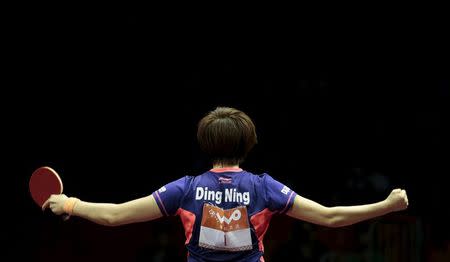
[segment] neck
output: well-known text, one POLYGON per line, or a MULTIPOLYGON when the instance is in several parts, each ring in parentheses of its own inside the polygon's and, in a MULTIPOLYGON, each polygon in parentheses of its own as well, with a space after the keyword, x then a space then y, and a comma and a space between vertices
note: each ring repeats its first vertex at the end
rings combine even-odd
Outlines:
POLYGON ((213 164, 213 168, 239 168, 239 165, 238 164, 234 165, 229 165, 217 164, 213 164))

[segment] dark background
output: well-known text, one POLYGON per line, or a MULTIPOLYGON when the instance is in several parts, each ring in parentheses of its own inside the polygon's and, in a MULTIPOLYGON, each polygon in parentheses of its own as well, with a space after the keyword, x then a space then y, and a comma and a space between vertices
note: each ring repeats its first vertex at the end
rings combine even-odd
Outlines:
POLYGON ((9 245, 4 255, 28 258, 32 261, 183 261, 186 255, 182 227, 178 217, 113 228, 104 227, 76 218, 64 222, 35 206, 28 193, 28 179, 33 170, 47 164, 59 172, 67 195, 94 202, 121 202, 148 195, 161 186, 184 175, 195 175, 211 168, 196 145, 196 125, 200 118, 217 106, 231 106, 245 111, 256 123, 259 142, 243 165, 244 169, 257 173, 267 172, 302 195, 327 206, 361 204, 383 200, 394 187, 407 189, 410 205, 408 210, 339 229, 329 229, 283 217, 274 218, 265 239, 267 261, 448 261, 450 253, 447 177, 449 173, 450 91, 445 37, 449 30, 441 29, 443 19, 438 13, 430 20, 414 16, 394 20, 396 13, 382 19, 362 13, 355 18, 324 19, 327 14, 309 17, 304 10, 300 16, 262 13, 247 19, 245 14, 218 16, 214 13, 203 16, 178 10, 153 10, 148 13, 134 9, 83 11, 36 11, 31 7, 14 11, 5 23, 8 39, 5 88, 2 92, 2 145, 5 183, 3 187, 7 195, 3 236, 9 245))

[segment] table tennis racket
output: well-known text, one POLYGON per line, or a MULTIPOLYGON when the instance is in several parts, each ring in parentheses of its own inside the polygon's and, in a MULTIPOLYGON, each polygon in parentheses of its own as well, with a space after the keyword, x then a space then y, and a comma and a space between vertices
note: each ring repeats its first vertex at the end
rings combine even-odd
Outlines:
POLYGON ((61 194, 63 191, 63 186, 62 181, 56 171, 49 167, 45 166, 36 169, 32 174, 29 181, 29 188, 32 198, 36 204, 40 207, 44 204, 47 199, 53 194, 61 194))
MULTIPOLYGON (((30 178, 29 185, 29 189, 32 197, 35 203, 40 207, 45 203, 52 194, 62 194, 63 190, 63 184, 61 179, 56 171, 49 167, 45 166, 36 169, 32 174, 30 178)), ((61 216, 64 221, 69 219, 71 215, 65 214, 61 216)))

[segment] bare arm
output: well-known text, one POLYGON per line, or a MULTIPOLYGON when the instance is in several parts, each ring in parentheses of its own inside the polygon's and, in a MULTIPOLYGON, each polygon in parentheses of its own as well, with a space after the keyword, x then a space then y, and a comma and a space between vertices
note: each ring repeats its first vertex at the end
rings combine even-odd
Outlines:
MULTIPOLYGON (((162 215, 152 195, 120 204, 100 203, 94 203, 78 200, 74 206, 72 215, 78 216, 98 224, 109 226, 117 226, 127 224, 147 221, 156 219, 161 217, 162 215)), ((63 194, 59 195, 52 195, 44 204, 42 208, 44 211, 48 206, 56 215, 61 215, 65 213, 63 207, 68 198, 63 194)))
POLYGON ((326 207, 306 198, 297 195, 291 208, 287 213, 289 216, 312 223, 332 227, 339 227, 353 224, 376 217, 384 215, 391 212, 403 210, 407 208, 408 202, 406 190, 394 189, 389 196, 385 200, 372 204, 352 206, 346 206, 326 207))

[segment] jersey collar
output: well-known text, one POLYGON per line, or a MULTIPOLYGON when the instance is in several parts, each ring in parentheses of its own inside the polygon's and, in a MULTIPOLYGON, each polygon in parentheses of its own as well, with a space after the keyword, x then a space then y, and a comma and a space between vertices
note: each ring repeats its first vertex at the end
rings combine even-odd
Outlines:
POLYGON ((235 167, 227 167, 223 168, 216 168, 210 169, 210 171, 216 173, 233 172, 241 172, 242 170, 241 168, 235 167))

